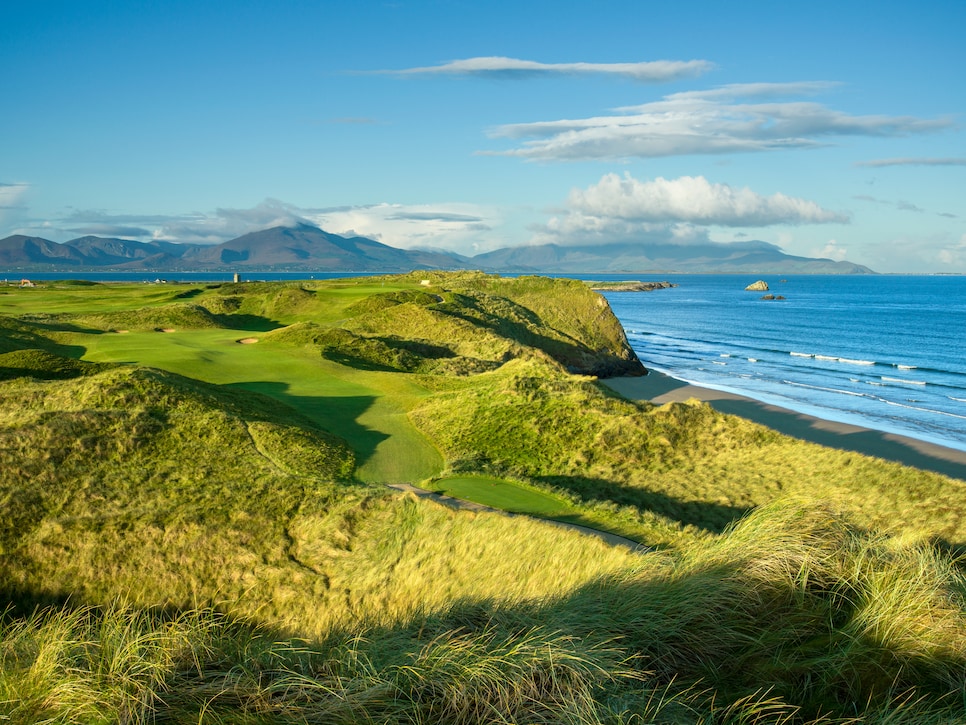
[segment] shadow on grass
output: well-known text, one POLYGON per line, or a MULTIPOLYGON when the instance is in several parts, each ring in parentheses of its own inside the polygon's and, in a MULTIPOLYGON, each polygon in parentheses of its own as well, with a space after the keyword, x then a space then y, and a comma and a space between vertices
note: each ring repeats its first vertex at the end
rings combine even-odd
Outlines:
POLYGON ((269 332, 286 326, 282 323, 263 316, 257 315, 237 313, 231 314, 215 314, 213 316, 219 326, 226 329, 251 331, 262 332, 269 332))
MULTIPOLYGON (((306 663, 318 656, 317 685, 300 692, 305 699, 263 697, 264 706, 295 719, 302 712, 322 712, 351 698, 353 722, 415 722, 419 713, 433 713, 431 721, 456 722, 444 714, 452 692, 459 692, 459 706, 475 707, 514 687, 527 695, 514 703, 513 722, 545 722, 546 707, 563 695, 591 695, 600 702, 620 702, 623 710, 642 709, 653 695, 680 693, 710 717, 673 718, 665 721, 740 722, 857 722, 880 711, 901 714, 906 704, 919 701, 947 715, 961 712, 966 660, 961 648, 923 649, 902 636, 911 625, 900 608, 886 612, 899 631, 865 626, 878 612, 872 580, 850 575, 856 561, 848 541, 838 545, 830 541, 809 544, 817 567, 808 577, 795 578, 799 551, 758 549, 749 562, 739 552, 723 560, 712 552, 691 551, 684 566, 671 566, 667 559, 620 574, 598 578, 559 597, 513 602, 467 597, 387 626, 367 626, 361 638, 358 625, 328 631, 321 640, 306 640, 294 648, 284 639, 301 633, 281 631, 273 621, 230 623, 210 650, 199 647, 194 666, 172 673, 154 707, 162 721, 170 704, 229 721, 244 710, 248 692, 289 692, 293 673, 304 673, 306 663), (760 696, 766 682, 768 701, 782 705, 789 717, 754 718, 754 702, 746 702, 745 719, 729 711, 732 703, 760 696), (253 625, 260 627, 261 642, 271 649, 270 668, 252 658, 259 651, 244 646, 253 625), (213 697, 204 682, 226 688, 226 670, 239 674, 231 681, 235 697, 213 697), (387 689, 393 697, 371 697, 387 689), (528 706, 545 718, 529 717, 528 706), (340 663, 334 677, 331 662, 340 663), (400 707, 413 717, 400 717, 400 707)), ((89 605, 110 607, 111 597, 90 601, 65 593, 12 585, 0 583, 1 618, 29 615, 38 606, 71 607, 89 605)), ((200 607, 212 608, 215 594, 200 577, 196 582, 200 607)), ((132 611, 161 615, 151 627, 184 610, 131 607, 132 611)), ((904 722, 959 722, 957 718, 900 719, 904 722)), ((231 612, 232 602, 219 597, 217 607, 231 612)), ((862 562, 889 572, 888 555, 881 564, 862 562)), ((949 626, 942 616, 929 626, 949 626)), ((305 578, 302 570, 287 575, 305 578)))
POLYGON ((269 381, 252 381, 230 384, 224 387, 236 390, 246 390, 264 395, 279 401, 307 418, 320 428, 345 440, 356 456, 356 466, 360 466, 372 457, 378 445, 388 438, 386 434, 357 423, 358 418, 370 408, 375 398, 371 396, 302 396, 290 394, 288 383, 269 381))
POLYGON ((29 349, 38 349, 64 357, 79 359, 87 352, 86 347, 79 345, 70 345, 56 342, 42 334, 35 332, 30 328, 43 328, 43 325, 29 324, 0 320, 0 353, 29 349))
POLYGON ((650 511, 685 525, 690 525, 715 533, 720 533, 729 525, 744 517, 751 509, 707 502, 684 501, 659 492, 621 486, 611 481, 577 476, 546 476, 535 479, 541 483, 576 496, 585 504, 595 501, 604 503, 611 502, 620 506, 630 505, 640 509, 650 511))

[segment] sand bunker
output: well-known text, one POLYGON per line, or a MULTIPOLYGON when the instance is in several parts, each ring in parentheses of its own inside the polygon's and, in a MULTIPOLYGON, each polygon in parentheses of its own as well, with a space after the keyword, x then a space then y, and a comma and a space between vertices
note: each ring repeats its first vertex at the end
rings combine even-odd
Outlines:
POLYGON ((238 343, 243 344, 253 344, 259 342, 258 338, 251 337, 245 338, 237 340, 238 343))

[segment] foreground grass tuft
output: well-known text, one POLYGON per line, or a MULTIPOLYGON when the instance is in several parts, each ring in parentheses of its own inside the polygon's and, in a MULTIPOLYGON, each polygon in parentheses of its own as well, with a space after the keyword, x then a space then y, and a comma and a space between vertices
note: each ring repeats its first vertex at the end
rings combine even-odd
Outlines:
POLYGON ((804 502, 789 502, 761 509, 720 538, 680 554, 647 554, 634 566, 560 596, 514 601, 468 600, 388 626, 362 623, 349 630, 334 629, 321 639, 297 639, 204 609, 168 615, 119 606, 38 612, 20 619, 7 614, 0 629, 0 713, 12 722, 192 722, 581 723, 952 723, 961 720, 966 679, 966 579, 950 559, 928 547, 857 530, 839 517, 804 502))

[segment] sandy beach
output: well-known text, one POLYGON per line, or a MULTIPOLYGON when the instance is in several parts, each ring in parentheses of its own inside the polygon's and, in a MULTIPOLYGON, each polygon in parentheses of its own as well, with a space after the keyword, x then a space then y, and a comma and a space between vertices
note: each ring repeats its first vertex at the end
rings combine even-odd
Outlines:
POLYGON ((721 412, 737 415, 761 424, 787 435, 827 446, 856 452, 943 474, 966 481, 966 452, 922 441, 909 437, 822 419, 758 401, 742 396, 689 384, 651 370, 647 376, 608 379, 600 381, 625 397, 634 400, 646 400, 659 404, 696 398, 708 403, 721 412))

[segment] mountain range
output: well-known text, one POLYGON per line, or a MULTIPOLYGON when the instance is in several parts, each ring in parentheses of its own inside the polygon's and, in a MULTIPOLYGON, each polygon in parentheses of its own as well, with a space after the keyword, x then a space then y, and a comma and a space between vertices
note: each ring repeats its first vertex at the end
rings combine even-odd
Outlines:
POLYGON ((869 268, 849 262, 787 255, 777 246, 761 241, 689 244, 682 245, 637 243, 574 246, 546 245, 508 247, 470 257, 448 252, 399 249, 365 237, 343 237, 304 223, 290 227, 280 226, 250 233, 217 245, 185 244, 161 241, 142 242, 122 239, 86 236, 62 243, 18 234, 0 240, 0 270, 17 273, 62 271, 229 272, 405 272, 417 269, 478 269, 494 272, 523 273, 691 273, 714 272, 758 273, 872 273, 869 268))

